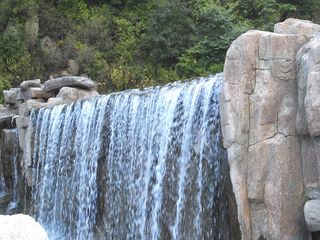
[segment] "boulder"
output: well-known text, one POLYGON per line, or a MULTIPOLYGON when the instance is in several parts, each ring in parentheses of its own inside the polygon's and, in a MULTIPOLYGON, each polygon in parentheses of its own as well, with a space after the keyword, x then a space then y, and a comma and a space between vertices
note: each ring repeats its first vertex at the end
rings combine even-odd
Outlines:
POLYGON ((316 200, 311 200, 306 202, 304 208, 304 215, 306 224, 309 231, 313 232, 320 231, 320 200, 318 199, 316 200))
POLYGON ((58 92, 61 88, 66 87, 74 87, 87 90, 92 89, 95 87, 95 83, 91 79, 84 77, 70 76, 67 76, 59 78, 54 78, 49 80, 44 83, 44 91, 47 92, 58 92))
POLYGON ((98 96, 99 94, 94 90, 85 90, 69 87, 64 87, 62 88, 61 88, 57 96, 57 98, 61 98, 62 99, 64 103, 69 103, 74 101, 88 98, 98 96))
POLYGON ((33 109, 37 108, 46 107, 46 102, 44 100, 40 99, 31 99, 27 101, 26 102, 19 105, 19 115, 21 116, 28 117, 30 115, 30 111, 33 109))
POLYGON ((12 88, 9 90, 4 90, 3 93, 5 103, 11 105, 16 105, 17 101, 17 99, 19 92, 19 88, 12 88))
POLYGON ((320 25, 319 25, 307 20, 303 20, 291 18, 289 18, 283 22, 275 24, 274 31, 275 33, 286 34, 293 34, 310 35, 312 36, 318 33, 320 33, 320 25))
POLYGON ((297 55, 297 70, 298 92, 298 109, 296 117, 296 128, 299 134, 304 135, 310 134, 313 136, 317 136, 319 129, 318 124, 316 118, 319 114, 319 89, 318 85, 320 68, 320 36, 316 36, 309 42, 302 47, 299 51, 297 55), (306 113, 308 113, 308 117, 307 119, 306 113))
POLYGON ((310 40, 310 36, 300 35, 272 33, 259 31, 249 31, 234 41, 227 52, 224 69, 225 79, 221 95, 220 107, 223 144, 228 150, 228 160, 230 165, 231 177, 238 207, 238 216, 242 234, 242 239, 268 239, 272 240, 285 239, 305 239, 306 233, 303 216, 304 195, 300 145, 299 138, 296 133, 297 92, 296 71, 296 55, 300 48, 310 40))
POLYGON ((312 200, 313 199, 320 199, 320 185, 318 184, 309 184, 305 186, 305 195, 307 198, 312 200))
POLYGON ((39 87, 41 86, 41 82, 40 79, 35 79, 33 80, 29 80, 23 81, 20 85, 21 92, 22 91, 26 91, 28 88, 33 87, 39 87))
POLYGON ((25 91, 21 92, 21 98, 25 101, 29 100, 30 99, 36 99, 38 98, 49 99, 49 98, 54 96, 55 95, 51 92, 46 92, 40 87, 30 87, 25 91))
POLYGON ((27 215, 19 214, 15 215, 11 215, 11 216, 4 215, 0 215, 0 239, 7 240, 49 240, 47 234, 42 226, 31 217, 27 215))
POLYGON ((311 72, 308 76, 306 92, 305 101, 305 110, 308 129, 309 134, 314 137, 316 136, 320 136, 320 72, 311 72))
POLYGON ((65 104, 64 100, 62 98, 58 97, 53 97, 55 98, 49 98, 47 104, 47 106, 53 106, 58 105, 65 104))

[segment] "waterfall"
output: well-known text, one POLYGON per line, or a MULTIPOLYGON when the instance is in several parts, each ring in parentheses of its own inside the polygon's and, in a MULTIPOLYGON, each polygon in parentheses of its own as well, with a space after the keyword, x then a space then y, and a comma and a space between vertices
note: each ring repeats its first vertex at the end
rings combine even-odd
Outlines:
POLYGON ((18 129, 1 129, 0 140, 1 157, 0 162, 0 214, 12 214, 16 213, 20 211, 20 197, 19 193, 20 181, 19 160, 19 150, 18 129))
POLYGON ((30 140, 33 146, 33 168, 32 213, 46 229, 51 239, 67 240, 84 239, 231 239, 231 228, 228 216, 228 199, 225 184, 228 175, 226 154, 221 145, 219 110, 219 95, 223 75, 217 75, 186 82, 177 82, 161 87, 148 88, 144 90, 132 90, 94 98, 48 109, 33 110, 30 117, 34 130, 30 140))
POLYGON ((12 151, 10 155, 10 159, 12 164, 12 172, 11 170, 12 175, 12 179, 11 196, 10 202, 7 208, 6 212, 10 214, 15 213, 18 211, 20 200, 18 185, 19 176, 18 171, 18 154, 19 156, 18 148, 19 150, 18 130, 16 129, 9 129, 5 130, 7 134, 12 136, 12 141, 8 141, 11 142, 11 149, 12 151))

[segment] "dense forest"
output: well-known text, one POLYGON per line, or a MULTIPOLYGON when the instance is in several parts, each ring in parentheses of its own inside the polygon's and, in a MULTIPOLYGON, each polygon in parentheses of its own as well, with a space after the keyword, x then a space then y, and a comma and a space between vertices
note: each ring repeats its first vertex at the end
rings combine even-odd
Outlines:
POLYGON ((233 40, 242 33, 250 29, 272 30, 274 23, 292 17, 307 19, 319 22, 320 0, 126 0, 0 0, 0 90, 14 86, 23 80, 38 78, 45 80, 52 76, 59 76, 67 74, 84 74, 97 81, 102 92, 106 92, 166 83, 170 81, 200 76, 222 71, 225 54, 228 47, 233 40))

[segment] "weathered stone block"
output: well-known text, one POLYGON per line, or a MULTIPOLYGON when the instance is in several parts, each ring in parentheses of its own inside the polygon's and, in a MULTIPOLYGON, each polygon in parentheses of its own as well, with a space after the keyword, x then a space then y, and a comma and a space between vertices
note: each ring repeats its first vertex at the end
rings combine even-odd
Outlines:
POLYGON ((62 88, 61 88, 57 96, 57 98, 61 98, 62 99, 64 103, 69 103, 77 100, 84 99, 97 96, 100 95, 94 90, 86 90, 69 87, 64 87, 62 88))
POLYGON ((222 91, 220 104, 222 133, 224 146, 228 148, 228 156, 233 186, 238 206, 238 213, 242 234, 242 239, 306 239, 306 230, 304 226, 303 213, 304 195, 300 145, 299 138, 296 134, 297 91, 296 74, 296 55, 299 50, 310 38, 309 36, 270 33, 258 31, 249 31, 234 41, 228 51, 225 63, 225 80, 222 91))
POLYGON ((305 203, 304 210, 304 215, 307 226, 309 231, 313 232, 318 231, 320 231, 320 200, 310 200, 305 203))
POLYGON ((22 91, 26 91, 29 88, 33 87, 38 88, 36 87, 41 87, 41 83, 40 79, 36 79, 32 80, 28 80, 24 81, 20 84, 20 88, 22 91))
POLYGON ((308 126, 308 132, 309 132, 311 136, 320 136, 320 72, 311 72, 308 76, 306 93, 305 100, 305 108, 306 118, 308 126))
POLYGON ((316 147, 313 140, 309 137, 306 136, 302 138, 301 143, 301 153, 303 169, 302 168, 304 179, 304 183, 306 186, 308 185, 317 183, 319 180, 319 165, 320 161, 318 159, 317 154, 316 147))
POLYGON ((318 183, 314 184, 309 184, 305 186, 305 195, 308 199, 312 200, 313 199, 320 199, 320 184, 318 183))
POLYGON ((275 24, 274 31, 275 33, 288 34, 295 34, 310 35, 314 35, 320 32, 320 25, 312 23, 311 21, 289 18, 283 22, 275 24))
POLYGON ((23 100, 26 101, 31 99, 35 99, 39 98, 48 99, 54 96, 55 95, 51 92, 45 92, 42 88, 38 87, 30 87, 25 91, 21 93, 23 100))
POLYGON ((27 101, 26 102, 19 105, 19 115, 21 116, 28 117, 30 113, 31 109, 37 108, 46 107, 46 102, 45 104, 44 100, 38 99, 31 99, 27 101))
MULTIPOLYGON (((314 84, 317 82, 309 83, 309 77, 312 72, 320 72, 320 57, 320 37, 316 36, 308 43, 302 47, 299 51, 297 55, 297 69, 298 91, 298 106, 296 118, 296 126, 297 132, 301 135, 308 135, 309 133, 308 129, 308 125, 306 117, 306 106, 305 104, 308 85, 311 87, 310 84, 314 84)), ((317 101, 318 97, 313 95, 309 95, 307 99, 309 106, 311 108, 313 100, 317 101)), ((314 92, 317 90, 309 89, 314 92)), ((313 82, 315 79, 312 79, 313 82)))
POLYGON ((74 87, 84 89, 92 89, 95 87, 95 83, 90 79, 85 77, 69 76, 65 76, 65 77, 51 79, 45 82, 44 85, 44 91, 49 92, 54 91, 52 92, 56 92, 60 90, 61 88, 66 87, 74 87))
POLYGON ((17 101, 18 93, 19 89, 17 88, 12 88, 9 90, 5 90, 3 91, 4 99, 5 103, 11 105, 16 105, 17 101))

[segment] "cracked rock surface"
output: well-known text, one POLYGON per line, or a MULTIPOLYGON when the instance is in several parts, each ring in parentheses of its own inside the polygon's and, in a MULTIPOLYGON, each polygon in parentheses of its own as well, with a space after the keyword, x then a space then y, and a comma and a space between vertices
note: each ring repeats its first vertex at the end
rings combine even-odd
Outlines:
MULTIPOLYGON (((304 190, 304 184, 309 181, 311 169, 317 169, 320 162, 320 145, 315 145, 315 140, 309 137, 320 135, 320 73, 317 72, 320 68, 315 67, 319 62, 318 46, 319 42, 315 36, 320 32, 320 26, 308 21, 289 19, 282 23, 276 24, 275 33, 258 31, 250 31, 242 35, 232 43, 227 53, 224 70, 225 80, 221 96, 221 118, 224 146, 227 148, 233 186, 238 206, 238 216, 241 227, 242 238, 247 240, 266 239, 276 240, 283 239, 308 239, 308 234, 304 219, 303 210, 305 201, 304 190)), ((312 184, 318 182, 319 170, 312 174, 312 184)))

